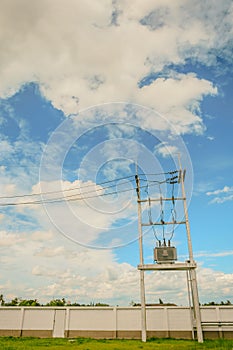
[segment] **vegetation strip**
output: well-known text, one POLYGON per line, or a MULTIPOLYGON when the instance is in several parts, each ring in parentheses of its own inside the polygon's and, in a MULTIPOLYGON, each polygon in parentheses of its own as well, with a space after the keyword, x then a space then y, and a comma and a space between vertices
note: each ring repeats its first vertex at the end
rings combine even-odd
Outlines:
POLYGON ((22 338, 4 337, 0 337, 0 350, 17 350, 38 349, 45 350, 49 348, 51 350, 67 350, 65 349, 78 350, 129 350, 141 349, 150 350, 154 349, 165 350, 188 350, 209 349, 213 350, 216 349, 231 350, 233 347, 233 340, 226 340, 222 339, 216 340, 205 340, 203 344, 200 344, 195 341, 185 340, 163 339, 149 339, 145 344, 138 340, 110 340, 104 339, 100 340, 96 340, 89 338, 61 339, 56 339, 22 338))

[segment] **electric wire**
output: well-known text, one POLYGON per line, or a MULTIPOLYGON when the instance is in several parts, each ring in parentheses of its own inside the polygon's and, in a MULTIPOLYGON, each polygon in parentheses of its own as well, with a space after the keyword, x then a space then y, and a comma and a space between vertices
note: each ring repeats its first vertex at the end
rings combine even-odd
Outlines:
POLYGON ((161 186, 160 182, 158 185, 159 189, 160 197, 160 220, 162 224, 162 233, 163 241, 165 241, 165 235, 164 220, 164 215, 163 200, 161 186))
MULTIPOLYGON (((57 203, 67 201, 75 201, 82 200, 99 197, 121 193, 135 190, 136 188, 133 187, 129 189, 115 191, 106 193, 98 194, 96 192, 105 190, 116 186, 116 184, 115 184, 93 190, 82 192, 84 193, 77 193, 72 195, 60 197, 59 198, 43 199, 31 201, 17 202, 0 203, 0 207, 14 206, 25 205, 38 204, 57 203), (87 194, 90 194, 94 193, 96 194, 94 195, 87 196, 87 194)), ((16 196, 0 197, 0 200, 3 199, 26 198, 38 195, 43 196, 41 195, 45 195, 59 193, 62 191, 49 191, 51 192, 46 192, 42 193, 25 195, 20 196, 16 196)), ((101 184, 105 184, 131 178, 135 175, 131 175, 129 176, 103 182, 101 184)), ((151 185, 166 183, 170 179, 166 179, 163 181, 150 181, 151 185)), ((90 187, 90 185, 85 185, 85 186, 77 188, 68 189, 61 192, 61 193, 73 190, 80 190, 84 188, 90 187)), ((122 184, 128 183, 134 181, 132 180, 121 183, 122 184)), ((94 184, 91 186, 100 186, 100 183, 98 184, 94 184)), ((148 174, 141 174, 141 176, 145 176, 148 174)), ((148 185, 141 187, 144 188, 148 185)), ((153 175, 158 175, 157 173, 153 175)))
MULTIPOLYGON (((109 180, 104 182, 94 184, 88 184, 81 186, 67 189, 54 191, 39 192, 37 193, 20 195, 8 196, 0 196, 0 199, 9 199, 27 197, 39 196, 43 195, 61 193, 71 191, 78 190, 89 187, 98 186, 100 186, 108 183, 120 181, 131 177, 134 177, 134 175, 130 175, 125 177, 119 178, 113 180, 109 180)), ((129 181, 133 181, 133 178, 132 180, 129 181)), ((113 186, 115 186, 114 184, 113 186)))
POLYGON ((149 195, 149 186, 147 183, 147 186, 145 190, 146 194, 147 192, 148 198, 148 216, 149 222, 151 226, 155 239, 160 243, 160 239, 158 237, 157 233, 153 224, 152 212, 151 203, 151 199, 149 195))
MULTIPOLYGON (((88 187, 99 186, 110 183, 119 181, 124 180, 135 177, 135 175, 130 175, 124 177, 118 178, 111 180, 106 181, 94 184, 87 184, 82 186, 66 189, 62 190, 52 191, 41 192, 30 194, 17 195, 11 196, 0 196, 0 200, 5 199, 21 198, 39 196, 52 194, 61 193, 78 190, 83 189, 88 187)), ((144 174, 140 174, 137 176, 157 176, 171 174, 178 172, 177 170, 171 172, 144 174)), ((142 181, 146 181, 148 180, 142 179, 140 180, 142 181)), ((155 182, 159 182, 157 181, 152 181, 155 182)), ((133 179, 132 180, 129 181, 133 181, 133 179)))
MULTIPOLYGON (((101 197, 110 195, 122 193, 136 190, 135 186, 134 188, 126 189, 123 190, 110 192, 97 195, 89 196, 85 196, 76 198, 66 199, 66 197, 57 199, 45 200, 41 200, 25 202, 18 202, 4 203, 0 203, 0 207, 15 206, 23 205, 40 204, 44 204, 59 203, 67 201, 68 202, 75 201, 79 201, 88 199, 101 197)), ((142 188, 144 187, 143 185, 142 188)))
POLYGON ((177 214, 175 206, 174 191, 174 187, 175 183, 172 183, 172 207, 171 212, 173 224, 172 229, 171 235, 169 239, 170 240, 172 239, 174 235, 175 227, 177 219, 177 214))
POLYGON ((171 196, 172 206, 171 210, 172 222, 172 227, 171 234, 168 240, 168 244, 170 244, 170 242, 174 235, 175 227, 177 220, 177 214, 175 206, 175 198, 174 196, 175 186, 178 182, 178 176, 173 176, 170 178, 168 178, 163 181, 152 180, 148 181, 147 180, 147 185, 145 191, 147 193, 148 207, 148 215, 149 223, 151 226, 155 238, 159 243, 160 245, 160 240, 156 231, 154 227, 152 215, 151 200, 151 198, 149 194, 149 185, 153 184, 158 186, 159 192, 160 198, 159 196, 160 208, 160 221, 162 225, 162 234, 163 244, 166 245, 164 215, 165 215, 164 210, 164 204, 162 190, 161 185, 165 183, 167 183, 171 185, 171 196))
MULTIPOLYGON (((84 195, 91 193, 94 193, 108 189, 116 186, 116 184, 112 185, 104 187, 99 188, 89 191, 81 192, 70 195, 64 197, 64 196, 59 198, 58 196, 58 198, 54 198, 54 200, 63 200, 67 198, 72 198, 77 196, 84 195)), ((120 184, 121 185, 129 183, 129 181, 125 181, 120 184)), ((134 180, 130 180, 131 183, 134 180)), ((80 191, 82 188, 81 186, 80 191)))
POLYGON ((154 236, 158 242, 160 242, 159 237, 158 239, 157 233, 153 224, 152 214, 151 205, 151 200, 149 196, 148 200, 149 206, 148 214, 149 222, 151 225, 154 236))
MULTIPOLYGON (((54 200, 58 201, 59 200, 64 200, 69 198, 73 198, 73 197, 85 195, 90 193, 94 193, 108 189, 117 186, 114 184, 109 186, 98 188, 94 190, 89 191, 81 192, 66 196, 48 199, 44 199, 44 201, 51 200, 51 201, 54 200)), ((53 192, 47 192, 46 195, 49 194, 61 193, 59 191, 55 191, 53 192)), ((12 198, 24 198, 27 196, 15 196, 17 197, 12 197, 12 198)), ((121 185, 128 183, 128 181, 126 181, 120 184, 121 185)), ((6 199, 6 197, 0 197, 0 199, 6 199)), ((35 202, 39 202, 39 200, 35 200, 35 202)), ((83 188, 76 188, 80 190, 83 188)), ((9 197, 7 198, 10 199, 11 199, 11 197, 9 197)), ((66 191, 65 189, 64 192, 66 191)), ((132 183, 132 180, 131 181, 132 183)), ((45 196, 45 193, 44 194, 45 196)), ((42 194, 41 195, 42 197, 42 194)))

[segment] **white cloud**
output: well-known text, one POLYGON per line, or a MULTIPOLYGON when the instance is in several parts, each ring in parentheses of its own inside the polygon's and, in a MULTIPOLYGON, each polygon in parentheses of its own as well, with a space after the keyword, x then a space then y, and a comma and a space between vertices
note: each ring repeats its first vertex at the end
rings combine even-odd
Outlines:
MULTIPOLYGON (((51 271, 51 269, 48 270, 46 267, 42 267, 38 265, 37 265, 33 267, 31 273, 33 274, 31 275, 38 276, 43 276, 43 277, 47 276, 52 277, 56 276, 57 271, 51 271)), ((34 292, 33 287, 31 291, 34 292)))
MULTIPOLYGON (((80 302, 101 301, 111 303, 116 303, 122 305, 128 305, 131 300, 140 301, 139 278, 139 274, 136 268, 125 263, 120 264, 109 262, 108 265, 104 265, 102 272, 92 271, 84 267, 84 264, 78 265, 74 268, 70 264, 69 269, 62 267, 56 270, 50 266, 35 266, 32 270, 33 278, 42 278, 47 281, 45 285, 40 284, 39 288, 31 288, 27 294, 38 298, 43 302, 47 301, 52 297, 65 297, 66 299, 80 302)), ((147 302, 157 302, 160 297, 165 302, 174 302, 180 305, 187 305, 188 302, 187 298, 186 277, 184 273, 180 272, 173 273, 167 272, 154 272, 150 274, 146 274, 146 288, 147 302)), ((216 300, 226 300, 232 297, 231 292, 233 285, 233 275, 210 269, 202 268, 198 268, 198 283, 200 298, 201 302, 216 300)))
POLYGON ((174 155, 179 153, 179 149, 175 146, 174 145, 170 145, 166 142, 164 142, 155 147, 155 152, 158 154, 163 156, 164 158, 174 156, 174 155))
POLYGON ((233 274, 229 273, 229 274, 218 271, 213 270, 209 268, 201 268, 198 274, 198 278, 200 293, 203 301, 207 301, 218 300, 216 301, 225 300, 232 300, 232 295, 231 291, 233 287, 233 274))
MULTIPOLYGON (((114 2, 117 25, 111 25, 113 6, 112 1, 106 0, 99 2, 70 0, 68 4, 63 0, 34 2, 29 0, 10 1, 2 0, 0 7, 0 36, 2 47, 0 62, 0 97, 10 97, 24 82, 37 81, 45 97, 51 100, 54 106, 63 110, 66 114, 75 113, 89 106, 112 101, 124 101, 137 103, 156 109, 169 120, 180 134, 191 132, 200 133, 205 129, 201 118, 200 103, 206 95, 217 95, 217 89, 209 80, 199 78, 195 73, 177 74, 170 69, 164 79, 163 74, 170 64, 184 64, 186 59, 196 59, 205 64, 216 64, 216 58, 213 52, 222 52, 231 59, 228 49, 228 41, 232 34, 232 6, 227 17, 222 17, 228 6, 228 0, 223 4, 217 1, 211 6, 202 1, 187 2, 183 0, 172 2, 168 0, 150 1, 132 0, 121 0, 114 2), (161 72, 161 76, 149 85, 139 88, 138 83, 149 74, 161 72), (158 14, 161 15, 159 27, 155 24, 158 14)), ((117 263, 115 255, 109 250, 87 250, 64 239, 49 221, 42 207, 21 207, 17 213, 26 214, 31 220, 27 227, 34 223, 41 227, 29 234, 21 229, 17 234, 3 230, 0 234, 2 261, 5 266, 4 285, 7 295, 23 293, 27 297, 44 295, 45 300, 50 296, 81 297, 84 301, 114 299, 126 305, 132 299, 139 300, 138 270, 127 263, 117 263)), ((136 206, 123 195, 112 202, 96 199, 86 202, 73 202, 69 207, 69 217, 64 215, 64 205, 48 207, 50 218, 55 218, 57 226, 65 224, 65 231, 82 244, 89 244, 100 237, 107 245, 124 243, 125 237, 130 241, 132 237, 122 230, 121 234, 113 230, 101 236, 116 221, 134 216, 136 206)), ((38 180, 32 167, 41 154, 42 145, 31 141, 25 142, 26 126, 21 124, 21 137, 13 144, 5 140, 1 141, 2 159, 14 160, 16 148, 28 159, 19 164, 27 169, 20 169, 17 156, 11 174, 4 172, 1 178, 1 195, 26 193, 38 180), (31 162, 31 155, 37 156, 31 162)), ((146 277, 148 285, 148 295, 166 298, 169 302, 175 290, 178 302, 183 302, 186 297, 185 276, 161 274, 160 280, 155 273, 146 277)), ((207 299, 215 291, 221 299, 232 283, 232 275, 204 269, 200 271, 202 292, 207 299)), ((147 129, 164 130, 168 128, 168 124, 147 111, 136 114, 118 113, 117 107, 112 115, 117 120, 132 122, 135 118, 138 125, 147 129)), ((122 147, 126 158, 132 156, 133 149, 116 143, 102 149, 107 154, 118 158, 118 148, 122 147)), ((43 189, 51 190, 79 186, 78 182, 64 181, 58 185, 52 182, 43 185, 43 189)), ((163 156, 177 151, 176 144, 162 144, 158 151, 163 156)), ((107 175, 115 176, 116 170, 113 165, 105 169, 107 175)), ((77 124, 81 125, 82 113, 77 116, 77 124)), ((91 127, 93 116, 90 111, 89 123, 91 127)), ((230 192, 220 190, 216 195, 230 192)), ((36 184, 32 193, 40 189, 36 184)), ((104 117, 106 122, 110 114, 106 113, 104 117)), ((11 215, 8 220, 14 221, 11 215)), ((135 149, 134 157, 138 156, 135 149)), ((127 161, 123 166, 128 167, 127 161)))
POLYGON ((0 247, 7 247, 14 246, 16 244, 25 242, 26 238, 25 239, 25 235, 16 234, 12 233, 9 233, 5 231, 0 231, 0 247))
MULTIPOLYGON (((219 37, 224 37, 225 45, 232 25, 229 17, 225 16, 226 28, 221 26, 221 34, 214 26, 221 23, 229 2, 222 7, 217 4, 208 7, 208 12, 212 11, 212 16, 201 17, 197 9, 203 6, 202 12, 207 11, 206 7, 196 0, 195 4, 182 1, 170 2, 138 1, 134 5, 129 1, 118 1, 113 4, 110 0, 106 0, 94 5, 90 2, 70 0, 68 6, 64 0, 54 2, 42 1, 38 4, 24 0, 20 7, 7 2, 1 4, 2 41, 5 47, 4 53, 1 57, 1 97, 18 90, 19 85, 27 81, 37 81, 46 97, 58 108, 62 109, 66 114, 75 113, 81 109, 94 105, 112 101, 126 101, 138 103, 157 109, 164 114, 176 125, 179 132, 200 132, 203 128, 200 116, 193 111, 193 106, 198 107, 199 103, 205 95, 218 93, 210 82, 196 77, 192 74, 184 75, 174 79, 173 74, 166 80, 159 78, 152 84, 139 89, 138 82, 148 74, 161 71, 166 65, 184 63, 186 58, 193 57, 208 62, 209 53, 217 45, 221 50, 219 37), (150 23, 157 20, 156 11, 162 15, 163 21, 161 26, 155 30, 151 29, 150 23), (113 10, 118 12, 117 25, 111 25, 113 10), (155 10, 154 20, 144 18, 155 10)), ((144 121, 144 126, 156 127, 153 122, 144 121)))
MULTIPOLYGON (((139 100, 142 103, 151 107, 156 107, 159 112, 163 115, 171 122, 178 133, 183 133, 192 132, 199 133, 203 131, 203 126, 202 121, 197 112, 199 105, 199 101, 201 101, 206 94, 216 94, 217 90, 211 83, 203 79, 199 79, 193 74, 177 74, 176 76, 168 79, 158 78, 155 82, 148 86, 144 86, 138 94, 139 100), (144 99, 140 100, 141 95, 144 99)), ((144 122, 147 128, 151 129, 158 128, 156 122, 147 118, 144 122)))
POLYGON ((200 257, 206 257, 210 258, 215 257, 222 257, 229 256, 233 255, 233 251, 231 250, 226 251, 214 252, 214 253, 206 251, 207 252, 199 252, 195 253, 195 257, 199 258, 200 257))
POLYGON ((36 231, 31 234, 30 239, 34 240, 35 241, 46 241, 51 240, 54 236, 54 231, 53 233, 50 229, 50 231, 36 231))
MULTIPOLYGON (((47 235, 47 239, 52 238, 51 234, 51 230, 56 230, 75 242, 79 244, 96 247, 103 247, 108 248, 126 244, 135 239, 137 235, 134 230, 130 231, 127 225, 135 223, 137 213, 134 187, 130 181, 111 182, 101 186, 96 184, 92 181, 85 182, 78 180, 72 182, 60 180, 47 182, 43 181, 33 186, 32 193, 41 193, 51 192, 53 193, 33 198, 27 198, 27 201, 36 200, 42 201, 42 205, 29 205, 20 207, 22 212, 37 222, 42 229, 42 233, 34 233, 32 239, 42 240, 44 235, 47 235), (113 225, 118 222, 117 228, 113 225), (46 202, 52 199, 52 203, 46 202), (127 235, 125 235, 125 229, 127 229, 127 235), (61 200, 56 203, 56 199, 61 200), (39 238, 42 234, 42 239, 39 238), (109 193, 113 195, 107 195, 109 193)), ((89 164, 87 168, 91 171, 89 164)))
POLYGON ((219 189, 214 191, 212 191, 205 193, 208 195, 206 196, 217 195, 225 193, 233 192, 233 187, 225 186, 224 185, 223 189, 219 189))
POLYGON ((1 140, 0 142, 1 154, 1 161, 2 161, 6 158, 8 158, 12 156, 12 155, 15 151, 14 147, 12 147, 11 143, 9 141, 5 140, 1 140))
MULTIPOLYGON (((110 250, 87 249, 73 244, 58 234, 48 241, 32 241, 29 234, 24 234, 24 240, 20 241, 14 236, 8 237, 7 245, 1 247, 2 262, 8 274, 2 274, 2 291, 7 298, 14 296, 22 296, 26 298, 37 298, 41 302, 46 302, 55 297, 64 297, 69 300, 85 303, 103 301, 113 304, 128 305, 131 300, 140 301, 139 280, 139 273, 136 267, 127 263, 117 262, 115 254, 110 250)), ((157 302, 160 297, 165 302, 173 302, 184 305, 188 303, 187 297, 186 276, 183 272, 155 272, 146 275, 147 302, 157 302)), ((207 269, 200 266, 198 270, 198 281, 200 298, 201 302, 216 300, 223 300, 232 299, 231 291, 233 287, 233 274, 207 269)), ((226 252, 219 252, 218 256, 224 256, 226 252)))
POLYGON ((63 255, 65 250, 63 246, 59 246, 55 248, 50 248, 44 247, 39 251, 35 253, 36 256, 47 257, 51 258, 55 256, 63 255))
POLYGON ((221 189, 218 189, 214 191, 207 192, 206 195, 209 196, 216 196, 210 202, 211 204, 218 203, 216 204, 221 204, 228 201, 232 201, 233 199, 233 187, 225 186, 221 189))
POLYGON ((216 204, 221 204, 225 202, 232 201, 233 199, 233 193, 232 195, 226 196, 220 197, 222 198, 218 197, 217 197, 211 200, 210 202, 211 204, 218 203, 216 204))

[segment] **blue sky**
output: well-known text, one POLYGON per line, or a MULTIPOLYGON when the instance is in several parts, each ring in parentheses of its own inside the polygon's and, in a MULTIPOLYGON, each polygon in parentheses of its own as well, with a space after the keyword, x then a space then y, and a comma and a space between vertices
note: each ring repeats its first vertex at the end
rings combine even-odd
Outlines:
MULTIPOLYGON (((37 3, 25 0, 19 4, 16 0, 2 3, 0 13, 2 53, 0 57, 0 141, 1 213, 0 246, 1 254, 0 291, 8 300, 14 297, 37 298, 43 302, 59 297, 78 302, 103 301, 113 304, 128 305, 131 300, 139 301, 137 222, 137 208, 134 178, 136 162, 139 172, 144 174, 141 180, 143 197, 159 195, 159 187, 154 181, 163 181, 165 176, 145 175, 177 170, 177 151, 181 154, 183 166, 187 169, 186 184, 194 257, 198 264, 200 302, 232 300, 233 276, 232 267, 233 257, 232 220, 233 182, 232 134, 233 126, 232 103, 233 1, 154 1, 105 0, 100 3, 70 0, 68 4, 63 0, 52 2, 44 0, 37 3), (104 196, 76 200, 80 191, 87 197, 97 194, 104 196), (39 201, 39 204, 21 205, 22 201, 39 201), (61 202, 48 203, 61 197, 61 202)), ((154 272, 146 275, 147 302, 156 302, 160 299, 187 305, 187 291, 183 274, 154 272)), ((184 227, 178 227, 174 232, 173 243, 177 246, 179 262, 187 258, 187 246, 184 227)), ((144 254, 146 262, 152 263, 153 248, 156 243, 152 230, 144 231, 144 254)), ((152 218, 160 218, 160 206, 152 205, 152 218)), ((164 194, 171 194, 171 185, 161 187, 164 194)), ((148 207, 144 207, 143 220, 148 220, 148 207)), ((169 217, 172 208, 168 204, 164 214, 169 217)), ((182 208, 177 205, 177 217, 182 218, 182 208)), ((179 194, 177 185, 174 190, 179 194)))

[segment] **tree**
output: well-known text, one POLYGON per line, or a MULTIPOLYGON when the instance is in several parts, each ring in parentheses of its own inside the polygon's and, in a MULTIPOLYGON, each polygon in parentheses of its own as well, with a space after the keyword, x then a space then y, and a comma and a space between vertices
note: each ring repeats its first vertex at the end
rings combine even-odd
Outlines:
POLYGON ((229 305, 233 305, 232 304, 230 301, 230 300, 225 301, 227 302, 222 301, 219 303, 213 301, 209 302, 203 304, 203 306, 215 306, 224 305, 222 306, 227 305, 225 306, 229 305))
POLYGON ((69 306, 81 306, 81 304, 76 302, 69 304, 69 306))
POLYGON ((54 299, 50 301, 50 302, 45 305, 47 306, 64 306, 66 305, 66 301, 65 298, 61 298, 63 299, 54 299))
POLYGON ((137 306, 141 306, 141 304, 139 303, 137 303, 132 300, 130 303, 130 306, 134 307, 137 306))
POLYGON ((40 303, 38 303, 37 299, 32 300, 32 299, 28 300, 22 300, 19 302, 19 306, 40 306, 40 303))
POLYGON ((109 306, 109 304, 98 302, 99 303, 95 303, 95 307, 105 307, 109 306))
POLYGON ((5 304, 4 297, 3 299, 3 294, 0 294, 0 306, 4 306, 5 304))
POLYGON ((12 302, 6 303, 5 302, 5 306, 18 306, 18 305, 20 301, 16 296, 15 298, 10 301, 12 302))

